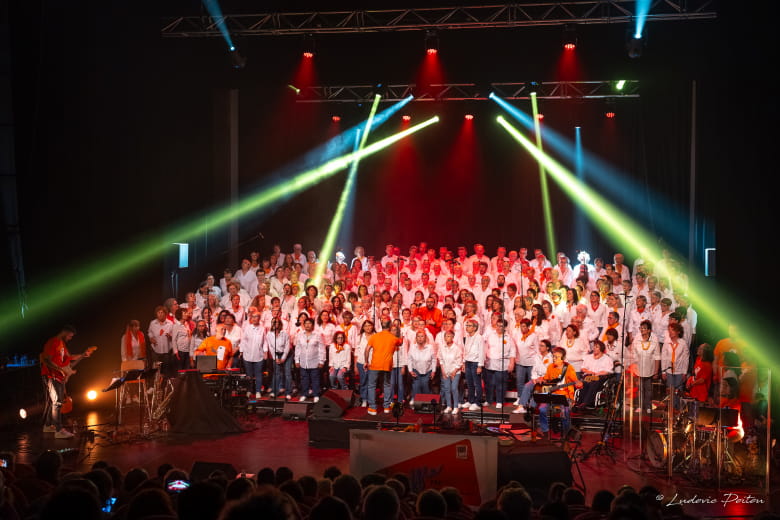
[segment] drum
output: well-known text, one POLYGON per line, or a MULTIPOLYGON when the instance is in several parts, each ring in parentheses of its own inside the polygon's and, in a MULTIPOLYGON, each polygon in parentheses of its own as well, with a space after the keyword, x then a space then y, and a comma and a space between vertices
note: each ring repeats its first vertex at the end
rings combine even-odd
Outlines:
MULTIPOLYGON (((650 465, 656 468, 666 468, 670 447, 669 449, 668 435, 662 431, 654 431, 650 433, 645 446, 645 452, 650 465)), ((675 432, 672 437, 673 445, 673 465, 676 466, 683 461, 685 452, 685 446, 687 442, 687 435, 681 432, 675 432)))

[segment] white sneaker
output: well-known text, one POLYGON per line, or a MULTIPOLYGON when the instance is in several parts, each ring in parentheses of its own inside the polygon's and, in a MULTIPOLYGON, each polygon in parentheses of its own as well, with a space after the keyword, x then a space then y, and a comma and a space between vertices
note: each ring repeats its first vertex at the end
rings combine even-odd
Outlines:
MULTIPOLYGON (((270 398, 275 398, 275 393, 273 392, 272 391, 269 395, 270 398)), ((259 399, 259 396, 258 397, 259 399)))
POLYGON ((523 405, 519 405, 512 413, 518 414, 522 414, 526 413, 526 410, 524 406, 523 405))
POLYGON ((503 404, 501 403, 496 403, 495 406, 496 409, 501 409, 503 408, 503 404))
POLYGON ((52 425, 48 425, 50 426, 43 426, 43 433, 56 433, 57 431, 56 427, 52 425))
POLYGON ((448 406, 448 407, 445 408, 442 413, 447 414, 452 412, 452 408, 448 406))
POLYGON ((489 406, 489 402, 488 401, 484 401, 482 404, 483 407, 485 407, 489 406))
POLYGON ((460 407, 465 409, 470 407, 470 403, 467 401, 460 405, 460 407))
POLYGON ((477 411, 480 409, 479 405, 475 404, 471 404, 469 408, 470 411, 477 411))
POLYGON ((251 394, 253 393, 249 391, 248 390, 246 394, 247 398, 251 398, 253 394, 251 394))
POLYGON ((74 435, 74 434, 68 431, 63 428, 55 433, 55 438, 60 439, 69 439, 75 436, 74 435))
POLYGON ((319 397, 317 396, 316 395, 313 399, 313 402, 316 403, 319 401, 319 397))
POLYGON ((515 406, 520 406, 521 402, 520 404, 520 400, 519 398, 515 400, 513 404, 515 406))
POLYGON ((293 397, 289 394, 288 394, 284 397, 288 400, 291 400, 292 398, 293 397))
POLYGON ((452 414, 455 415, 459 413, 460 411, 461 410, 457 407, 456 407, 452 410, 452 414))
POLYGON ((409 405, 411 407, 415 406, 414 405, 414 400, 412 400, 414 399, 410 400, 409 405))
POLYGON ((260 398, 261 400, 261 392, 256 392, 255 394, 255 398, 259 400, 260 398))
POLYGON ((299 396, 299 402, 303 402, 307 399, 306 398, 305 396, 301 396, 300 398, 299 396))
POLYGON ((366 400, 363 400, 361 406, 361 407, 365 407, 364 408, 368 406, 368 404, 366 400))

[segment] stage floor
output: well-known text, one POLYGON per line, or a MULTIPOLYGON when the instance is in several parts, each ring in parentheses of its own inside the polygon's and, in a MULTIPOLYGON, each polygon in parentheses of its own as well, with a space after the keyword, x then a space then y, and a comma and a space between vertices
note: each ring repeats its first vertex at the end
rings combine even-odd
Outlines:
MULTIPOLYGON (((45 449, 61 450, 68 467, 78 471, 87 470, 95 461, 105 460, 125 471, 137 466, 143 467, 153 473, 160 464, 167 463, 189 470, 194 461, 227 462, 239 472, 255 473, 263 467, 289 466, 297 476, 308 475, 319 477, 327 467, 335 465, 345 472, 349 472, 349 449, 318 449, 310 446, 309 421, 291 421, 270 413, 241 415, 238 419, 248 431, 240 434, 199 436, 161 432, 152 433, 146 438, 138 437, 138 421, 129 412, 125 426, 115 427, 113 410, 99 410, 73 415, 82 433, 71 440, 58 440, 51 434, 45 434, 31 422, 20 425, 14 432, 0 432, 0 450, 15 451, 20 463, 30 463, 45 449), (85 424, 94 432, 94 440, 83 432, 85 424)), ((637 488, 651 484, 660 490, 665 504, 671 500, 685 503, 686 512, 702 516, 735 516, 749 518, 763 510, 780 510, 780 482, 774 479, 768 496, 759 483, 717 487, 698 485, 682 476, 667 478, 665 471, 651 466, 643 460, 637 439, 624 442, 619 438, 613 440, 615 463, 608 455, 594 455, 572 466, 572 474, 575 484, 585 483, 588 502, 601 488, 613 491, 626 484, 637 488)), ((395 419, 390 415, 367 416, 363 408, 352 408, 345 415, 346 422, 370 422, 372 428, 380 421, 383 427, 394 427, 395 419)), ((417 414, 407 409, 398 422, 402 425, 417 425, 419 420, 425 428, 431 428, 433 421, 432 414, 417 414)), ((602 439, 600 433, 583 431, 581 453, 587 452, 602 439)), ((521 423, 512 426, 523 444, 534 442, 521 423)))

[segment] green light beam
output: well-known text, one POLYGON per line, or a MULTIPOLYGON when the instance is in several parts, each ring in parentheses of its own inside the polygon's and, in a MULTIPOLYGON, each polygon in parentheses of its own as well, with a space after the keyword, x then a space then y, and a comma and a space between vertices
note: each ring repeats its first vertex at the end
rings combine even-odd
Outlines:
MULTIPOLYGON (((436 116, 398 133, 373 143, 361 150, 352 152, 331 160, 311 170, 298 174, 295 178, 265 189, 233 206, 218 210, 200 219, 198 224, 187 224, 155 237, 138 241, 129 247, 107 255, 55 280, 41 284, 29 290, 30 311, 41 314, 48 310, 59 308, 100 288, 161 256, 173 242, 188 242, 208 230, 223 226, 242 215, 259 209, 283 197, 288 197, 304 190, 346 168, 353 162, 378 152, 413 133, 439 121, 440 117, 436 116)), ((15 302, 3 303, 0 321, 0 334, 20 319, 15 310, 15 302)))
MULTIPOLYGON (((655 239, 643 228, 596 192, 580 181, 570 172, 549 156, 540 150, 528 139, 501 116, 497 116, 498 123, 538 161, 558 184, 561 189, 576 203, 582 206, 594 224, 598 225, 602 232, 616 244, 628 248, 629 252, 655 264, 662 258, 654 252, 655 239)), ((750 325, 753 320, 739 305, 732 303, 731 298, 694 271, 688 274, 689 282, 688 296, 701 317, 713 324, 724 337, 728 334, 729 325, 733 323, 737 324, 741 333, 740 337, 745 341, 754 359, 760 364, 776 366, 777 362, 769 354, 774 343, 770 335, 750 325)))
MULTIPOLYGON (((557 250, 555 241, 553 220, 547 180, 547 175, 543 166, 540 161, 539 166, 539 174, 543 205, 543 212, 545 224, 545 229, 547 241, 547 245, 550 257, 557 254, 557 250)), ((532 110, 537 148, 541 153, 543 149, 540 124, 538 116, 538 106, 536 92, 531 92, 531 96, 532 110)))
MULTIPOLYGON (((344 217, 345 210, 351 190, 354 185, 359 162, 359 158, 352 162, 352 163, 333 218, 329 227, 327 234, 320 252, 320 260, 316 269, 313 283, 319 288, 323 276, 327 266, 327 260, 331 257, 339 230, 344 217)), ((361 136, 356 152, 364 149, 381 96, 376 93, 366 124, 365 130, 361 136)))

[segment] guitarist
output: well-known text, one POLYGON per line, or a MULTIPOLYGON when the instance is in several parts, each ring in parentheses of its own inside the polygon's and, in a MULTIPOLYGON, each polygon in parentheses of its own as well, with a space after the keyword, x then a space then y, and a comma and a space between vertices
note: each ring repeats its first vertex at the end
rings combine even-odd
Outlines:
MULTIPOLYGON (((567 385, 562 388, 553 391, 552 394, 565 395, 570 405, 575 392, 574 386, 581 387, 582 383, 578 381, 574 367, 565 361, 566 355, 566 350, 562 347, 557 347, 553 349, 553 362, 549 364, 543 380, 537 380, 538 384, 543 382, 557 385, 567 385)), ((549 403, 540 403, 538 407, 541 433, 546 434, 549 430, 549 403)), ((563 407, 561 412, 562 420, 562 438, 566 436, 571 425, 569 405, 563 407)))
POLYGON ((72 363, 90 355, 90 351, 74 356, 69 353, 66 345, 76 333, 75 328, 69 325, 64 325, 56 336, 52 337, 45 343, 41 357, 41 371, 46 397, 43 433, 55 433, 55 438, 62 439, 72 438, 74 434, 63 428, 61 418, 60 410, 66 395, 65 385, 66 377, 66 366, 69 370, 72 363))
POLYGON ((592 355, 586 355, 582 367, 582 372, 586 379, 580 392, 575 406, 575 410, 581 407, 594 407, 596 395, 610 376, 614 371, 614 362, 606 353, 606 346, 599 339, 593 342, 593 351, 592 355))

